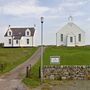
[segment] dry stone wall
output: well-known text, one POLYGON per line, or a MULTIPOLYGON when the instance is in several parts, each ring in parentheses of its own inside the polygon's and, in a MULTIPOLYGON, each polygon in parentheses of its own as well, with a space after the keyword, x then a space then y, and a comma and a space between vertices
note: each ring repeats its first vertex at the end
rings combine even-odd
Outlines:
POLYGON ((47 79, 60 80, 65 80, 63 79, 70 80, 90 80, 90 65, 87 66, 83 65, 81 66, 77 65, 73 66, 69 66, 63 65, 65 66, 62 65, 60 66, 44 66, 43 70, 44 80, 47 79))

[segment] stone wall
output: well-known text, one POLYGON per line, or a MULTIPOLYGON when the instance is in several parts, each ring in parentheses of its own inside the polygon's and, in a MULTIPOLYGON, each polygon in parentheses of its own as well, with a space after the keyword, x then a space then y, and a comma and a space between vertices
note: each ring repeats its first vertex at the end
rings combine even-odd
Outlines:
POLYGON ((90 80, 90 65, 86 66, 85 65, 79 66, 80 65, 70 66, 66 66, 60 65, 62 66, 44 66, 43 70, 44 80, 47 79, 60 80, 65 80, 63 79, 72 80, 90 80))

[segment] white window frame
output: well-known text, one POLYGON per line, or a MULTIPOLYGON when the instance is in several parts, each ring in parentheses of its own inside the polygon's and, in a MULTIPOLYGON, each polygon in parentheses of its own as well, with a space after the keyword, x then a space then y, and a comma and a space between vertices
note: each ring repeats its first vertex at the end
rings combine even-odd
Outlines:
POLYGON ((16 42, 17 45, 19 43, 17 39, 16 42))
POLYGON ((9 44, 11 44, 11 39, 9 39, 9 44))
POLYGON ((30 31, 27 31, 27 36, 31 35, 30 34, 30 31))
POLYGON ((63 34, 61 34, 61 38, 60 36, 61 39, 61 42, 63 42, 63 34))
POLYGON ((12 36, 12 31, 10 29, 8 32, 8 36, 12 36))
POLYGON ((78 34, 78 41, 81 42, 81 34, 78 34))
POLYGON ((29 44, 30 43, 28 38, 27 40, 27 44, 29 44))
POLYGON ((31 34, 31 32, 28 28, 25 32, 25 36, 30 36, 31 34), (29 35, 26 33, 29 32, 29 35))
POLYGON ((70 37, 70 43, 73 43, 73 37, 70 37))
POLYGON ((9 36, 11 36, 11 31, 9 31, 9 36))

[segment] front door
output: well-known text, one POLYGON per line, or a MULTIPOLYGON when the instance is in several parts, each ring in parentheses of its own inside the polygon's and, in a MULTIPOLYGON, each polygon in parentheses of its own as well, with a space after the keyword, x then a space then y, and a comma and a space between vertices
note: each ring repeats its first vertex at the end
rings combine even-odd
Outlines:
POLYGON ((67 46, 71 46, 71 47, 75 46, 75 36, 72 35, 68 35, 67 38, 67 46))

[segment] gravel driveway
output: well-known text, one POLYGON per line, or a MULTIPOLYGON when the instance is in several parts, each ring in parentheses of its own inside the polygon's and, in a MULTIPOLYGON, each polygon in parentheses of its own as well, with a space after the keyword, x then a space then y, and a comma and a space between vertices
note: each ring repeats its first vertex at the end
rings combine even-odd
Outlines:
POLYGON ((41 52, 40 54, 41 48, 37 48, 39 49, 31 56, 33 57, 30 57, 27 61, 20 65, 15 68, 9 72, 4 75, 0 77, 0 90, 26 90, 28 89, 24 86, 26 85, 23 85, 21 81, 23 78, 24 76, 25 78, 26 71, 26 67, 30 65, 30 63, 32 67, 39 59, 41 54, 41 52), (17 89, 18 88, 20 89, 17 89))

